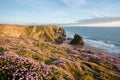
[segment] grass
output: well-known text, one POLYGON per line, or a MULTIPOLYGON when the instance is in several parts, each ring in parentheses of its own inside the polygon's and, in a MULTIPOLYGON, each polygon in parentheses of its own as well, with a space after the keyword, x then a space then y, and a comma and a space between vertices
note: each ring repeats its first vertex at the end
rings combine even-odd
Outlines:
POLYGON ((49 46, 43 43, 39 43, 35 42, 32 44, 36 47, 38 47, 42 52, 44 49, 48 49, 49 47, 49 46))
POLYGON ((82 80, 94 80, 93 76, 87 75, 83 75, 82 78, 82 80))
POLYGON ((39 39, 44 39, 46 41, 54 42, 54 38, 56 38, 52 35, 54 34, 51 34, 50 30, 49 32, 45 31, 44 33, 40 34, 39 35, 39 39))
POLYGON ((7 39, 4 40, 0 39, 0 44, 9 43, 11 43, 11 40, 7 39))
POLYGON ((81 55, 80 55, 76 57, 78 58, 76 59, 85 60, 85 58, 81 55))
POLYGON ((4 52, 9 50, 8 49, 4 47, 0 47, 0 52, 4 52))
POLYGON ((35 53, 29 50, 25 50, 21 49, 15 53, 17 54, 28 58, 32 58, 32 57, 34 54, 35 53))
POLYGON ((39 26, 37 27, 36 28, 36 33, 40 33, 39 32, 44 30, 44 27, 39 26))
POLYGON ((26 37, 31 37, 31 34, 33 30, 34 26, 30 26, 25 28, 25 33, 26 37))
POLYGON ((25 45, 16 45, 15 47, 20 49, 24 49, 25 47, 25 45))
POLYGON ((66 62, 67 70, 68 72, 69 70, 69 74, 70 73, 74 76, 75 80, 79 80, 81 76, 82 72, 82 71, 77 64, 72 64, 68 62, 66 62))
POLYGON ((85 62, 82 64, 85 64, 88 68, 89 70, 92 69, 92 71, 95 71, 93 72, 91 72, 94 78, 98 79, 99 80, 119 80, 120 78, 119 76, 115 75, 115 73, 111 73, 111 71, 109 74, 108 70, 109 71, 109 69, 107 70, 106 68, 100 65, 98 65, 94 63, 89 62, 85 62), (103 74, 100 74, 101 73, 103 74))
POLYGON ((104 72, 105 71, 105 67, 104 69, 103 67, 98 65, 94 63, 88 62, 84 62, 82 63, 88 66, 88 67, 96 71, 97 72, 104 72))
POLYGON ((46 57, 45 56, 34 52, 30 50, 26 50, 20 49, 20 50, 15 53, 22 56, 23 56, 27 58, 33 59, 37 61, 39 61, 46 62, 44 61, 48 58, 46 57))
MULTIPOLYGON (((0 80, 7 80, 7 79, 10 75, 6 74, 11 71, 14 72, 18 67, 18 69, 24 67, 28 69, 29 72, 29 67, 31 67, 31 65, 29 64, 23 63, 24 59, 29 59, 33 61, 36 61, 37 63, 41 62, 48 66, 53 66, 56 68, 55 72, 51 72, 47 75, 49 76, 53 75, 51 79, 52 80, 59 80, 63 79, 68 80, 120 80, 119 74, 120 73, 116 71, 117 69, 111 63, 101 60, 93 59, 95 58, 88 60, 90 59, 88 59, 81 55, 83 54, 75 55, 69 55, 71 54, 67 53, 67 50, 56 45, 51 43, 49 44, 43 41, 33 40, 32 42, 28 41, 32 39, 27 39, 28 40, 27 44, 29 45, 25 45, 25 41, 22 41, 21 43, 18 41, 24 40, 26 39, 14 39, 13 38, 10 40, 10 38, 7 42, 7 45, 13 48, 18 48, 12 52, 19 55, 19 56, 24 58, 21 62, 20 63, 12 62, 11 61, 6 59, 0 58, 0 63, 3 68, 1 68, 0 69, 0 75, 0 80), (59 65, 59 60, 62 61, 63 61, 63 67, 61 67, 53 63, 56 59, 56 62, 58 59, 58 63, 59 65), (4 68, 3 66, 5 65, 8 66, 12 65, 13 69, 8 69, 4 68), (10 41, 12 40, 14 41, 10 41), (25 58, 23 57, 27 57, 25 58)), ((9 47, 3 46, 0 47, 0 52, 4 52, 9 50, 9 47)), ((44 79, 42 80, 46 80, 46 77, 43 76, 44 79)), ((1 42, 3 41, 4 43, 4 39, 2 40, 0 40, 1 42)), ((35 73, 37 71, 36 69, 35 73)), ((12 51, 11 49, 10 51, 12 51)))

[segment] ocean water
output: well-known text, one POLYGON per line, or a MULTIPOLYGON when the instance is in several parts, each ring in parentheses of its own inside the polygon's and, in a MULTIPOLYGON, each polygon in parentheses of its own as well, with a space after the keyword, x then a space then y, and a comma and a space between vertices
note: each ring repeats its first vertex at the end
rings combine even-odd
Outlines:
POLYGON ((84 38, 84 41, 86 45, 90 46, 103 51, 115 56, 120 57, 120 28, 118 27, 64 27, 64 29, 65 29, 67 33, 67 37, 69 37, 73 38, 74 34, 76 33, 80 35, 84 38))

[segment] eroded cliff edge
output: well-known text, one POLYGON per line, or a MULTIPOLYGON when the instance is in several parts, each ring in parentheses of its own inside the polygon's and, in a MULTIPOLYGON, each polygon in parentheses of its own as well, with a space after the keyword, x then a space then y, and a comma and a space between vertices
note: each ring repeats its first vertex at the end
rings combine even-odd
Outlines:
POLYGON ((0 36, 9 36, 19 38, 32 38, 46 41, 55 42, 61 43, 64 39, 65 41, 66 34, 64 29, 58 26, 25 26, 11 25, 0 25, 0 36))

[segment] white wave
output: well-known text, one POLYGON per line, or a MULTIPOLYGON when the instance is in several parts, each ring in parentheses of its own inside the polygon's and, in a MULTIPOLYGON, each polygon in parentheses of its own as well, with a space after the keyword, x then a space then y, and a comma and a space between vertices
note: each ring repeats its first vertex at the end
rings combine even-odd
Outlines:
POLYGON ((67 34, 67 38, 73 38, 75 36, 70 32, 68 30, 66 36, 67 34))
POLYGON ((112 41, 108 41, 108 43, 113 43, 119 45, 120 45, 120 43, 118 42, 112 41))
POLYGON ((71 34, 67 35, 67 38, 74 38, 74 35, 69 35, 71 34))
POLYGON ((83 40, 85 41, 85 44, 90 45, 92 47, 94 47, 101 50, 106 51, 111 54, 116 55, 120 55, 120 47, 115 45, 116 44, 108 43, 103 42, 105 41, 100 41, 99 39, 99 41, 87 39, 83 40))

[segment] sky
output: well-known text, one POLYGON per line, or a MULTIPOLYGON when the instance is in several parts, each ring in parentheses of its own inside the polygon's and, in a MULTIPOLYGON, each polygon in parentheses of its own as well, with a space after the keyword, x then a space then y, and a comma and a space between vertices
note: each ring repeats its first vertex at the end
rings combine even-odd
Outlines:
POLYGON ((56 23, 60 24, 67 23, 76 23, 81 22, 85 23, 87 20, 89 24, 90 19, 91 20, 98 22, 100 22, 104 20, 105 18, 105 22, 110 21, 119 21, 120 19, 120 0, 0 0, 0 23, 3 24, 49 24, 56 23), (111 20, 112 19, 114 20, 111 20), (97 20, 99 21, 96 21, 97 20))

